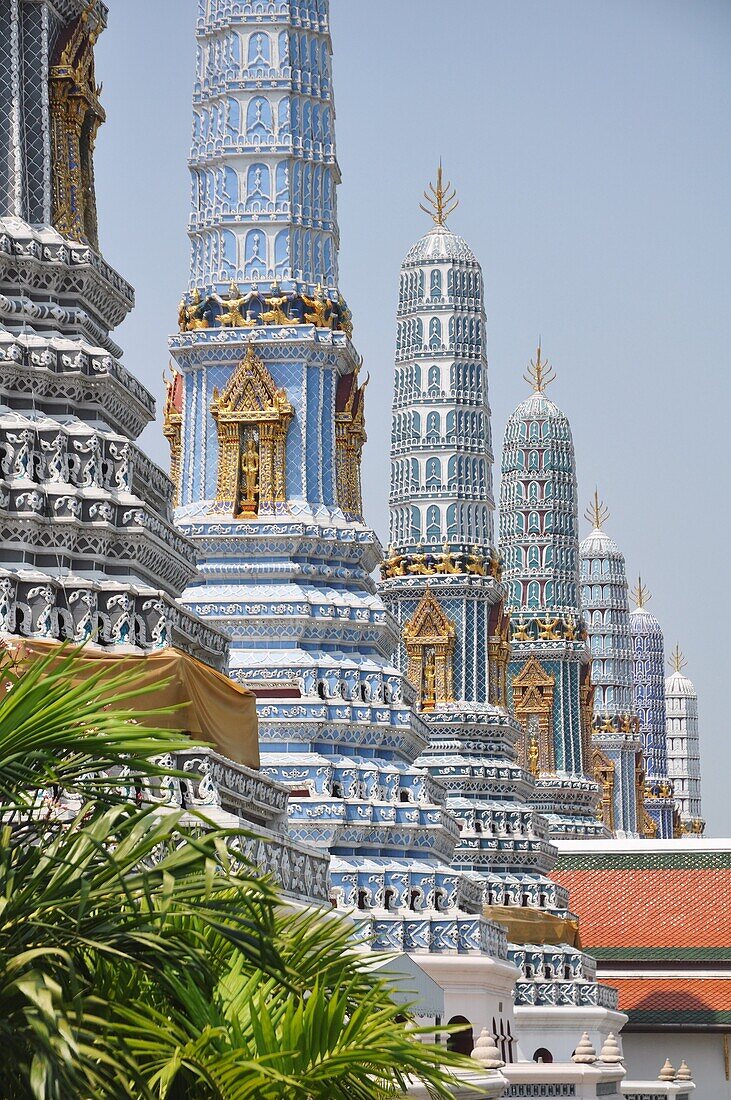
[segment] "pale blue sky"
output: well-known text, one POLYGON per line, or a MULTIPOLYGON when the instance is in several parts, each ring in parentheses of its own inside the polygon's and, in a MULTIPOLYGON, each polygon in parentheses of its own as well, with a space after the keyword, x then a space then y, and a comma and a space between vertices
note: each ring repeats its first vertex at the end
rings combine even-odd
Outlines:
MULTIPOLYGON (((506 418, 527 390, 521 376, 539 335, 558 376, 550 394, 571 419, 577 451, 581 512, 597 484, 612 513, 607 529, 625 551, 631 577, 640 570, 654 596, 651 606, 663 623, 668 651, 679 640, 700 696, 705 811, 711 835, 731 835, 729 519, 729 457, 731 246, 731 75, 731 3, 719 0, 331 0, 339 160, 344 178, 340 189, 341 287, 355 315, 355 342, 371 374, 364 484, 367 518, 387 540, 388 457, 396 297, 400 260, 429 224, 417 205, 440 154, 462 200, 450 224, 469 241, 483 267, 486 285, 494 441, 498 457, 506 418)), ((107 257, 137 288, 137 309, 118 331, 127 366, 159 396, 166 349, 187 271, 188 151, 196 0, 108 0, 111 21, 98 46, 97 75, 109 119, 98 140, 97 171, 101 243, 107 257)), ((167 448, 157 424, 142 439, 152 456, 167 466, 167 448)))

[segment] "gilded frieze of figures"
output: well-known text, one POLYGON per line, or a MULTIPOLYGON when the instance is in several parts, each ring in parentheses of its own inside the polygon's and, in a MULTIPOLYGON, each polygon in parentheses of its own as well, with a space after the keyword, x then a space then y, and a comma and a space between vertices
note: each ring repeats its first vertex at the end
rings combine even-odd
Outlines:
POLYGON ((548 615, 544 618, 538 617, 521 619, 513 622, 511 642, 558 641, 583 641, 586 637, 586 630, 583 623, 570 615, 565 617, 548 615))
POLYGON ((309 296, 295 282, 293 291, 284 291, 276 280, 271 283, 269 292, 262 292, 256 283, 252 283, 248 292, 242 292, 236 282, 231 282, 228 295, 224 297, 215 292, 204 298, 200 290, 196 289, 181 299, 178 314, 179 331, 184 332, 220 327, 231 328, 267 325, 278 326, 312 325, 318 328, 344 332, 352 337, 352 315, 341 295, 335 301, 329 297, 321 285, 317 286, 313 296, 309 296))
POLYGON ((409 554, 400 554, 393 548, 381 566, 381 575, 384 580, 396 577, 413 576, 456 575, 460 574, 491 577, 497 581, 502 580, 502 561, 496 553, 486 556, 476 547, 466 551, 452 551, 446 543, 440 553, 420 552, 409 554))

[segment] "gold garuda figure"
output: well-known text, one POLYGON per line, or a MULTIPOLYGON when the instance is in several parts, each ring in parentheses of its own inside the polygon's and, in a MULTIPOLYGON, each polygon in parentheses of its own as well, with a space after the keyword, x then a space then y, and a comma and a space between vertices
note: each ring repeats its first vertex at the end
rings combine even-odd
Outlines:
POLYGON ((389 555, 382 564, 381 569, 383 579, 404 576, 407 574, 407 560, 405 556, 398 554, 394 547, 389 551, 389 555))
POLYGON ((333 303, 325 294, 322 285, 318 284, 313 298, 303 293, 303 299, 310 312, 305 312, 305 322, 321 328, 334 328, 333 303))
POLYGON ((543 620, 538 619, 537 623, 539 630, 539 640, 561 640, 561 636, 557 629, 560 625, 560 620, 556 618, 551 619, 547 618, 543 620))
POLYGON ((260 319, 264 324, 295 325, 299 323, 297 317, 291 318, 285 308, 290 300, 290 296, 281 290, 279 283, 276 279, 271 286, 271 294, 266 296, 264 300, 269 309, 261 313, 260 319))
POLYGON ((432 575, 434 571, 428 564, 427 557, 423 552, 412 556, 407 567, 408 574, 421 575, 432 575))
POLYGON ((514 625, 512 636, 512 641, 517 642, 523 642, 532 640, 532 635, 530 631, 531 624, 529 620, 525 622, 519 622, 514 625))
POLYGON ((484 559, 476 545, 467 556, 465 570, 469 574, 483 576, 487 576, 487 570, 485 566, 484 559))
POLYGON ((180 301, 178 317, 180 332, 206 329, 210 327, 208 319, 204 315, 207 303, 202 300, 200 290, 196 288, 191 294, 189 304, 184 296, 180 301))
POLYGON ((449 549, 448 544, 444 543, 443 552, 436 558, 433 568, 433 572, 439 574, 458 574, 462 571, 455 555, 449 549))
POLYGON ((250 327, 256 322, 252 319, 247 319, 242 310, 254 297, 258 297, 258 290, 253 285, 251 291, 247 295, 242 294, 237 283, 233 280, 229 286, 229 296, 225 299, 216 293, 210 297, 220 305, 222 311, 218 318, 220 325, 224 327, 250 327))

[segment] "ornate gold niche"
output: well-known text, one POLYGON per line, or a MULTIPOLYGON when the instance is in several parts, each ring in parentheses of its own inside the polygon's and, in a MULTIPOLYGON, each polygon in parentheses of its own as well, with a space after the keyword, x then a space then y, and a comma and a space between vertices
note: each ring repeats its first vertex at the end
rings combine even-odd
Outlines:
POLYGON ((488 654, 489 676, 488 701, 495 706, 507 706, 507 672, 510 655, 510 615, 505 611, 504 600, 493 606, 489 621, 488 654))
POLYGON ((340 377, 337 385, 335 422, 336 440, 336 479, 338 504, 347 517, 362 518, 361 459, 363 446, 367 439, 364 414, 364 395, 369 379, 362 385, 358 384, 359 367, 351 373, 340 377))
POLYGON ((552 727, 553 723, 554 677, 548 674, 536 657, 530 657, 521 670, 514 678, 512 684, 513 704, 516 717, 523 727, 524 731, 520 748, 520 758, 524 768, 528 765, 531 740, 537 741, 539 772, 553 772, 555 768, 555 759, 552 727))
POLYGON ((163 375, 166 388, 166 396, 163 414, 163 433, 168 441, 171 456, 170 461, 170 477, 174 485, 173 505, 177 507, 180 501, 181 451, 182 421, 182 377, 180 373, 173 370, 171 379, 163 375))
POLYGON ((588 662, 581 670, 580 687, 580 721, 583 771, 585 775, 590 776, 595 775, 595 770, 592 746, 593 722, 593 711, 595 688, 591 679, 591 667, 588 662))
POLYGON ((286 434, 294 411, 283 389, 278 389, 268 370, 251 345, 221 394, 214 390, 211 412, 217 423, 219 447, 217 484, 217 500, 228 507, 237 519, 285 511, 286 502, 286 434))
POLYGON ((642 836, 648 839, 656 838, 658 833, 658 826, 645 807, 645 782, 646 776, 643 753, 640 751, 635 754, 635 787, 638 830, 642 836))
POLYGON ((413 618, 404 624, 403 633, 408 659, 407 677, 418 690, 421 709, 430 710, 439 704, 454 701, 453 684, 453 656, 456 632, 454 624, 445 613, 431 591, 427 591, 416 608, 413 618))
POLYGON ((598 746, 594 746, 592 753, 593 776, 600 789, 601 799, 597 809, 597 818, 602 821, 610 832, 614 832, 614 802, 615 768, 613 763, 598 746))
POLYGON ((63 236, 89 243, 94 249, 98 248, 98 232, 93 161, 94 147, 98 128, 105 120, 105 113, 99 101, 101 88, 96 86, 93 49, 101 29, 101 18, 92 14, 98 0, 91 0, 67 36, 60 38, 50 67, 49 80, 49 97, 51 124, 53 197, 52 223, 63 236))

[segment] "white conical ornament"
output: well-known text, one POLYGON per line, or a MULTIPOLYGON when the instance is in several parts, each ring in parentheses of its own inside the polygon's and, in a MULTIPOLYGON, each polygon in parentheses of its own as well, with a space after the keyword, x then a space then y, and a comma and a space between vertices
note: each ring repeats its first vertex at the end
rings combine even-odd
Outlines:
POLYGON ((607 1064, 618 1064, 623 1060, 618 1042, 613 1032, 610 1032, 603 1045, 598 1059, 607 1064))
POLYGON ((492 1035, 485 1027, 476 1042, 471 1054, 471 1058, 487 1069, 501 1069, 505 1064, 492 1035))
POLYGON ((692 1073, 685 1060, 682 1060, 676 1076, 675 1080, 680 1081, 692 1081, 692 1073))
POLYGON ((593 1064, 597 1059, 596 1051, 592 1044, 588 1033, 584 1032, 571 1059, 576 1063, 585 1064, 593 1064))
POLYGON ((666 1060, 659 1074, 658 1080, 666 1082, 671 1082, 675 1080, 676 1072, 668 1058, 666 1060))

